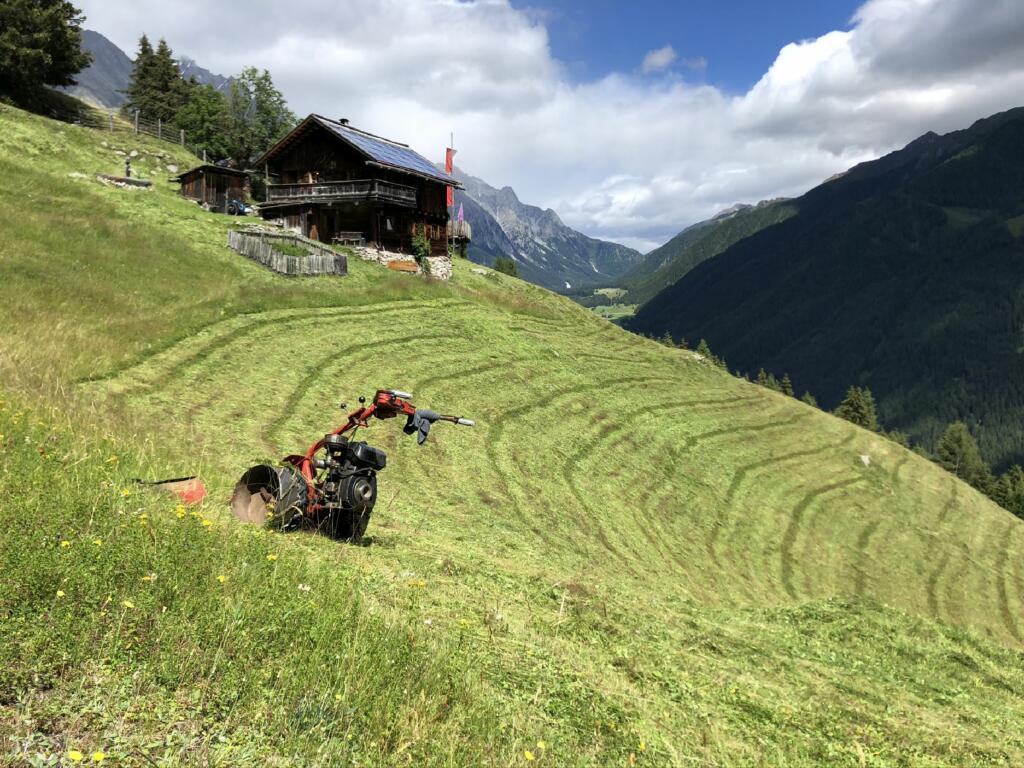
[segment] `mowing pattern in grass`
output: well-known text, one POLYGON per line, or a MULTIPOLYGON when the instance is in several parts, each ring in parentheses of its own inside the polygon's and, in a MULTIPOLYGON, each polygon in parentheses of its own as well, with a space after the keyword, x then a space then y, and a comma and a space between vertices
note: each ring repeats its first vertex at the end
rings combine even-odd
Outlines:
POLYGON ((170 764, 187 763, 192 749, 212 763, 259 762, 279 755, 281 764, 507 765, 534 762, 555 765, 969 765, 1023 763, 1024 676, 1021 660, 1024 542, 1020 523, 916 454, 793 400, 740 381, 684 352, 636 338, 560 298, 503 275, 478 275, 458 261, 451 284, 439 285, 353 261, 349 279, 296 281, 274 276, 226 251, 222 218, 190 208, 162 187, 144 201, 67 181, 67 170, 99 166, 98 137, 0 110, 0 124, 31 148, 66 143, 68 156, 47 155, 35 169, 0 151, 0 166, 60 203, 65 236, 45 226, 52 213, 0 191, 21 226, 0 222, 0 245, 10 279, 0 282, 0 349, 20 367, 0 366, 5 387, 56 381, 66 412, 97 424, 69 434, 54 425, 64 417, 0 407, 0 518, 5 524, 0 569, 12 586, 0 593, 0 722, 7 754, 52 753, 68 747, 115 745, 129 765, 164 734, 167 720, 138 713, 163 712, 179 725, 153 756, 170 764), (420 404, 478 419, 475 431, 438 425, 421 449, 393 423, 377 422, 364 437, 390 454, 367 547, 352 547, 312 535, 257 535, 229 518, 224 503, 236 478, 250 464, 302 448, 342 418, 336 405, 380 386, 409 389, 420 404), (195 520, 156 496, 118 496, 131 477, 201 471, 211 498, 195 520), (37 318, 49 312, 38 278, 76 325, 23 324, 12 305, 37 318), (151 270, 133 268, 134 247, 150 245, 151 270), (94 537, 109 544, 101 568, 88 546, 94 537), (160 597, 138 595, 155 571, 160 597), (123 615, 132 631, 104 634, 123 615), (199 269, 207 276, 194 293, 189 280, 199 269), (167 239, 184 222, 189 237, 167 239))

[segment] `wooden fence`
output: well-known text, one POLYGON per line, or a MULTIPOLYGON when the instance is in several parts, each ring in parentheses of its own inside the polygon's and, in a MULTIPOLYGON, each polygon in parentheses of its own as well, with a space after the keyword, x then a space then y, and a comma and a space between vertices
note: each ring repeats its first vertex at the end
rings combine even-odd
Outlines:
POLYGON ((343 276, 347 274, 347 257, 320 243, 293 233, 283 233, 261 230, 231 230, 228 235, 228 245, 237 252, 278 273, 289 275, 338 275, 343 276), (300 257, 286 254, 274 247, 278 244, 286 244, 298 246, 308 250, 310 255, 300 257))

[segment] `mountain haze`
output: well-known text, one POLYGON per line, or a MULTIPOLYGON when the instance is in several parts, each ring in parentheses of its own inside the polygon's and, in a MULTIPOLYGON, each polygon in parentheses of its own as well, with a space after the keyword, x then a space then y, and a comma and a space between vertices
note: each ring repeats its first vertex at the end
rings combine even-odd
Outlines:
MULTIPOLYGON (((76 84, 60 90, 94 105, 110 109, 122 107, 127 99, 125 92, 130 84, 133 67, 133 59, 102 34, 92 30, 82 30, 82 49, 92 54, 93 60, 91 65, 75 76, 76 84)), ((199 84, 211 84, 218 90, 225 91, 229 85, 232 78, 215 74, 201 67, 193 59, 181 55, 177 60, 184 79, 194 77, 199 84)))
POLYGON ((129 84, 133 67, 133 60, 117 46, 100 33, 90 30, 82 30, 82 49, 89 52, 93 57, 90 65, 75 76, 76 84, 59 89, 94 105, 109 108, 119 107, 127 100, 124 92, 129 84))
POLYGON ((858 166, 787 204, 797 212, 786 220, 751 235, 696 268, 648 302, 627 325, 643 332, 706 340, 734 369, 750 372, 763 366, 778 375, 788 371, 799 390, 809 389, 828 407, 835 406, 850 384, 870 387, 878 399, 882 421, 931 446, 946 424, 962 418, 977 435, 986 458, 999 466, 1024 458, 1024 178, 1024 109, 1013 109, 942 137, 930 132, 891 155, 858 166))
POLYGON ((495 188, 478 178, 471 176, 456 168, 453 176, 465 186, 465 190, 456 190, 456 208, 463 202, 466 219, 473 228, 473 239, 469 251, 470 258, 476 262, 490 265, 499 256, 512 257, 516 262, 520 276, 529 281, 557 291, 605 282, 620 275, 642 259, 640 252, 622 245, 589 237, 565 225, 554 210, 522 203, 511 187, 495 188))

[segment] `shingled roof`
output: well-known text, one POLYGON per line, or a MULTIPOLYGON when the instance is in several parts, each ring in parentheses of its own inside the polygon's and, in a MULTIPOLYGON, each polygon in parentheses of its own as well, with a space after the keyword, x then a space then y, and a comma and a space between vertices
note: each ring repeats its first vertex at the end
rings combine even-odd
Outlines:
POLYGON ((393 169, 461 188, 461 184, 439 170, 428 160, 405 144, 384 138, 352 127, 345 121, 334 120, 315 114, 311 114, 286 136, 282 139, 254 163, 258 167, 286 148, 313 127, 320 126, 353 148, 367 158, 367 163, 393 169))

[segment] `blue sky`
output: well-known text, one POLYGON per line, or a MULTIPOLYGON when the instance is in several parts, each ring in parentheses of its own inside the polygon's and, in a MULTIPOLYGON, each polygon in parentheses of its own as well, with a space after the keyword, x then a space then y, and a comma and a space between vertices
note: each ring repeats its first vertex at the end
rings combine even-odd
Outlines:
POLYGON ((763 75, 785 44, 817 37, 830 31, 848 29, 851 18, 860 3, 849 0, 725 0, 696 2, 684 0, 513 0, 514 7, 537 16, 546 23, 553 56, 564 64, 572 79, 592 80, 613 72, 637 70, 646 53, 670 44, 679 57, 671 69, 693 82, 706 82, 733 93, 744 93, 763 75), (702 59, 707 67, 694 66, 702 59))

